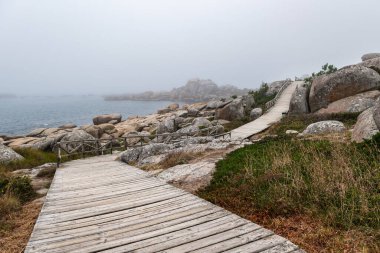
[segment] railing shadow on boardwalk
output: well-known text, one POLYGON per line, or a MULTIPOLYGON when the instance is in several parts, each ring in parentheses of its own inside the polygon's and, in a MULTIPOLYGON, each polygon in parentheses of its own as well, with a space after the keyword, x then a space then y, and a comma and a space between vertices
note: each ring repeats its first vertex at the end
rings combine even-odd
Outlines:
POLYGON ((155 143, 167 143, 165 144, 175 143, 194 137, 202 137, 224 138, 231 137, 231 132, 221 133, 213 133, 211 128, 204 128, 196 132, 182 133, 170 133, 150 135, 132 135, 124 137, 104 139, 83 140, 73 141, 62 141, 58 142, 53 149, 57 155, 57 167, 59 167, 64 157, 77 157, 84 158, 87 156, 96 156, 108 154, 112 154, 114 150, 123 151, 128 149, 140 147, 155 143))

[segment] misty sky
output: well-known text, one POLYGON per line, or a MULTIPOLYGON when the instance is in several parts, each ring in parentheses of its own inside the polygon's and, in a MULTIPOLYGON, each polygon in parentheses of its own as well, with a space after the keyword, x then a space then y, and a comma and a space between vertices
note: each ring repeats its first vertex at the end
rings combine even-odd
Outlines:
POLYGON ((263 81, 272 81, 316 71, 327 61, 340 67, 358 62, 363 53, 380 51, 380 0, 165 0, 0 0, 0 93, 31 94, 108 94, 138 92, 145 90, 165 90, 184 85, 189 78, 213 79, 217 84, 232 84, 239 87, 256 88, 263 81))

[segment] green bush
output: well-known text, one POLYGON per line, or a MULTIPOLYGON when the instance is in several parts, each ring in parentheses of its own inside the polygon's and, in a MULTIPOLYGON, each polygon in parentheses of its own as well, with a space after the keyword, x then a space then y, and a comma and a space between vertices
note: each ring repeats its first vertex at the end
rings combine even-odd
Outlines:
POLYGON ((22 169, 28 169, 42 165, 46 163, 50 163, 58 161, 57 160, 56 154, 52 152, 46 152, 30 148, 18 148, 14 150, 25 158, 23 160, 13 161, 7 164, 3 165, 1 165, 9 171, 17 170, 22 169))
POLYGON ((258 107, 262 108, 264 111, 265 107, 265 104, 271 100, 275 98, 276 94, 268 95, 267 94, 269 87, 267 83, 262 83, 259 89, 255 91, 250 91, 249 94, 251 94, 253 97, 255 101, 255 106, 258 107))
POLYGON ((29 177, 25 176, 22 176, 18 177, 12 177, 6 187, 6 194, 10 196, 13 196, 20 200, 20 202, 24 203, 31 199, 35 196, 35 192, 31 184, 31 181, 29 177))

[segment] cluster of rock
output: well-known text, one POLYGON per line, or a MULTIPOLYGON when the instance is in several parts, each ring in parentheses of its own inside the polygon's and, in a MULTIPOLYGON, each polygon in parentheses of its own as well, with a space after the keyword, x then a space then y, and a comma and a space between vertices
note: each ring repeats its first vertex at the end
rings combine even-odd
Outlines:
POLYGON ((310 113, 324 114, 341 113, 362 113, 359 117, 351 138, 358 142, 370 138, 379 131, 379 125, 375 124, 376 112, 375 108, 379 106, 380 100, 380 54, 367 54, 362 57, 362 62, 358 64, 344 67, 331 74, 315 77, 310 88, 305 85, 298 87, 292 97, 289 111, 291 114, 310 113))
POLYGON ((165 135, 155 139, 155 141, 163 142, 167 137, 165 134, 177 133, 182 135, 197 136, 207 133, 209 135, 224 133, 224 129, 223 125, 227 124, 231 121, 241 119, 248 117, 256 118, 263 112, 260 110, 251 111, 254 106, 254 98, 250 95, 244 95, 233 98, 228 98, 214 99, 208 102, 202 102, 191 104, 187 104, 181 107, 177 104, 171 104, 165 108, 158 110, 157 113, 145 116, 133 116, 123 121, 121 114, 113 114, 99 115, 93 118, 93 125, 77 126, 73 124, 66 124, 56 128, 43 128, 35 129, 25 136, 1 136, 0 142, 11 148, 33 148, 46 151, 54 150, 54 148, 58 142, 91 141, 98 139, 106 139, 127 138, 128 145, 134 145, 142 139, 146 142, 151 142, 152 135, 165 135))
POLYGON ((187 84, 181 87, 172 89, 171 91, 165 92, 157 92, 149 91, 138 94, 105 96, 106 100, 151 100, 173 101, 200 102, 206 101, 217 98, 224 97, 229 97, 235 95, 243 95, 248 93, 248 89, 240 89, 234 86, 230 85, 219 86, 211 80, 192 79, 187 82, 187 84))
POLYGON ((190 152, 194 153, 199 152, 203 152, 206 150, 215 150, 224 149, 231 145, 231 141, 228 139, 215 139, 212 137, 194 137, 189 139, 183 140, 176 143, 153 143, 145 146, 129 149, 123 152, 119 155, 119 159, 124 162, 130 164, 136 164, 139 166, 146 165, 144 164, 158 163, 164 160, 168 155, 182 152, 186 153, 190 152))

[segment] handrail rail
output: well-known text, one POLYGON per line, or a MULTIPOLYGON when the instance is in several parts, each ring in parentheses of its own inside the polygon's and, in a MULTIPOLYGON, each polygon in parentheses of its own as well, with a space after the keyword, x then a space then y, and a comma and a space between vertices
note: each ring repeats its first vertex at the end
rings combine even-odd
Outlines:
POLYGON ((291 79, 287 79, 286 81, 281 87, 277 93, 274 99, 273 99, 269 101, 265 104, 265 108, 266 112, 268 110, 275 105, 275 104, 282 94, 285 89, 292 83, 291 79))
POLYGON ((57 167, 59 167, 62 160, 63 156, 80 155, 83 159, 87 153, 92 153, 98 155, 102 155, 108 151, 112 154, 114 149, 119 149, 126 150, 130 148, 140 147, 151 144, 156 138, 156 143, 172 143, 176 142, 183 137, 189 138, 200 132, 208 131, 206 137, 211 137, 218 138, 223 137, 224 140, 227 135, 231 136, 231 132, 224 133, 220 134, 211 134, 210 131, 213 128, 209 128, 199 129, 199 131, 191 133, 169 133, 150 135, 132 135, 123 137, 115 138, 103 139, 83 140, 63 141, 57 142, 53 149, 57 151, 57 167), (164 138, 162 140, 158 139, 161 137, 175 137, 168 140, 164 138), (130 144, 128 139, 139 139, 130 144))

